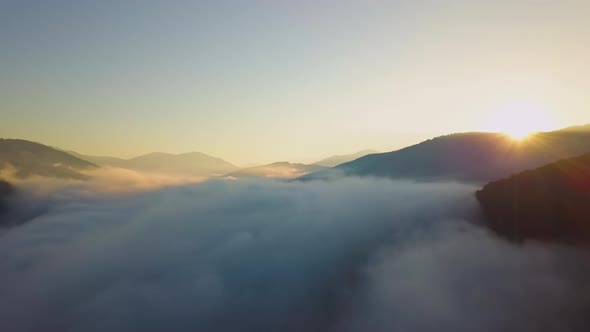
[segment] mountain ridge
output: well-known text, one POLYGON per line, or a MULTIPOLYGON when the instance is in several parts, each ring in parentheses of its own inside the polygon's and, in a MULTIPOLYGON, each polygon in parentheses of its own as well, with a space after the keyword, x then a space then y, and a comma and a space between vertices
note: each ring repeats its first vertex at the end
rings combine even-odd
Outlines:
POLYGON ((96 163, 103 166, 123 168, 140 171, 176 174, 191 176, 219 176, 239 169, 240 168, 228 162, 221 158, 216 157, 200 152, 189 152, 177 154, 162 152, 153 152, 127 159, 105 156, 96 156, 86 155, 75 153, 82 158, 96 163))
POLYGON ((335 155, 318 161, 311 164, 326 167, 334 167, 344 163, 352 161, 367 155, 372 154, 378 153, 378 151, 369 149, 365 149, 352 154, 340 155, 335 155))
POLYGON ((10 139, 0 138, 0 170, 14 172, 13 176, 20 179, 36 176, 83 180, 89 177, 81 172, 98 168, 100 166, 72 155, 66 152, 35 142, 19 139, 10 139))
POLYGON ((318 173, 313 173, 302 177, 303 180, 326 179, 343 176, 371 176, 412 179, 417 180, 454 180, 483 183, 527 169, 537 167, 558 160, 582 154, 590 151, 590 125, 563 128, 558 131, 533 133, 521 142, 501 133, 474 132, 449 134, 429 139, 414 145, 390 152, 368 155, 355 160, 318 173))

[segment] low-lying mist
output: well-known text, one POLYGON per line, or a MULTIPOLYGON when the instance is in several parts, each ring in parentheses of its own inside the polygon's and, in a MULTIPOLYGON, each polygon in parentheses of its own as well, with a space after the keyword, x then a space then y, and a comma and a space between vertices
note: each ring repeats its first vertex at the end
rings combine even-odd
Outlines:
POLYGON ((479 213, 472 186, 455 183, 417 183, 385 180, 348 178, 329 182, 223 181, 145 187, 140 190, 94 190, 88 185, 65 185, 35 192, 32 183, 21 195, 32 206, 44 206, 32 221, 0 232, 0 331, 418 331, 588 331, 590 259, 584 251, 533 243, 516 246, 499 239, 477 224, 479 213))

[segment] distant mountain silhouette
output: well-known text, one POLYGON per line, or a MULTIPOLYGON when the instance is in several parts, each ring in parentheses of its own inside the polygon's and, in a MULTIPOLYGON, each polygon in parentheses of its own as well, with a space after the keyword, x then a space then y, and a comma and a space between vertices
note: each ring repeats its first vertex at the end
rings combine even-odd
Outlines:
POLYGON ((141 171, 183 175, 194 176, 209 176, 222 175, 239 169, 238 167, 222 159, 210 156, 206 154, 198 152, 194 152, 179 154, 162 153, 156 152, 129 159, 124 159, 112 157, 98 156, 78 155, 82 158, 102 166, 106 166, 123 168, 141 171))
POLYGON ((343 175, 364 176, 377 176, 423 180, 457 180, 483 183, 531 168, 538 167, 554 161, 579 155, 590 151, 590 125, 573 127, 551 132, 542 132, 534 134, 522 141, 517 141, 506 135, 498 133, 464 133, 442 136, 399 150, 386 153, 372 154, 327 170, 305 176, 301 179, 327 179, 343 175))
POLYGON ((66 152, 75 156, 79 158, 90 162, 100 166, 105 166, 125 168, 124 167, 128 161, 125 159, 115 157, 105 156, 97 156, 83 155, 78 153, 74 151, 66 151, 66 152))
POLYGON ((312 163, 315 165, 326 167, 334 167, 339 165, 345 163, 355 160, 366 155, 378 153, 377 151, 373 150, 363 150, 353 154, 345 155, 337 155, 312 163))
POLYGON ((478 191, 476 195, 490 227, 501 235, 511 239, 520 241, 528 238, 541 239, 575 244, 579 243, 590 244, 590 153, 579 157, 559 161, 537 169, 526 171, 502 180, 491 182, 482 189, 478 191))
POLYGON ((99 166, 81 159, 62 151, 37 143, 29 141, 17 139, 0 139, 0 171, 8 172, 15 171, 12 175, 18 178, 27 178, 33 176, 52 177, 70 179, 85 179, 88 177, 80 171, 95 169, 99 166))
POLYGON ((277 162, 272 164, 247 168, 229 174, 225 177, 238 179, 253 178, 274 178, 291 179, 299 177, 312 172, 316 172, 327 168, 320 166, 286 162, 277 162))

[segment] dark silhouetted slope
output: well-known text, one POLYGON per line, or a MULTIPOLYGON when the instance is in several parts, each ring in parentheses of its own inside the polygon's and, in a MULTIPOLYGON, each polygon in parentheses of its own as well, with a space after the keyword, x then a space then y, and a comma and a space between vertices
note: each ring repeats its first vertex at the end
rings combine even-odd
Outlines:
POLYGON ((502 180, 495 181, 488 184, 476 194, 490 227, 500 234, 514 240, 521 240, 529 238, 540 239, 570 243, 581 243, 590 244, 590 154, 586 154, 580 157, 562 160, 537 169, 526 171, 502 180))
POLYGON ((10 175, 20 178, 24 178, 36 176, 72 179, 84 179, 88 177, 79 172, 96 168, 99 166, 67 153, 41 144, 29 141, 17 139, 0 139, 0 170, 5 172, 14 173, 10 175))
POLYGON ((579 126, 552 132, 535 133, 523 141, 517 141, 508 136, 498 133, 465 133, 442 136, 393 152, 368 155, 348 163, 340 165, 330 170, 308 175, 302 179, 319 179, 342 175, 365 176, 377 176, 423 180, 454 180, 471 181, 483 183, 531 168, 535 168, 560 159, 576 156, 590 151, 590 126, 579 126))
POLYGON ((296 163, 282 162, 277 162, 267 165, 247 168, 228 174, 227 177, 239 179, 250 178, 277 178, 290 179, 299 177, 310 173, 319 171, 326 168, 321 166, 296 163))
POLYGON ((347 155, 337 155, 321 160, 312 164, 325 167, 334 167, 344 163, 349 162, 370 154, 374 154, 379 152, 374 150, 363 150, 356 153, 347 155))
POLYGON ((8 212, 9 206, 8 200, 15 192, 15 188, 8 182, 1 180, 0 181, 0 224, 1 226, 3 220, 3 216, 8 212))

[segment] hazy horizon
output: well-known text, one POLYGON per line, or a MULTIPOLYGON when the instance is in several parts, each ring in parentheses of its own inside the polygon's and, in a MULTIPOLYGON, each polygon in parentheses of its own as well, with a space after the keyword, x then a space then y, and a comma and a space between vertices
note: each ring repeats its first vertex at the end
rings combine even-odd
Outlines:
POLYGON ((0 82, 1 136, 27 139, 85 154, 130 157, 154 151, 177 153, 197 151, 220 157, 237 164, 263 164, 279 160, 310 162, 337 154, 347 154, 368 148, 387 152, 442 134, 471 131, 513 131, 512 123, 526 123, 526 130, 547 130, 590 122, 588 114, 590 75, 588 66, 590 27, 590 3, 583 1, 482 1, 424 2, 404 1, 374 2, 256 1, 245 3, 234 1, 163 1, 137 2, 3 1, 0 5, 0 40, 3 44, 0 82))
MULTIPOLYGON (((169 151, 163 151, 147 150, 143 153, 127 155, 102 155, 90 152, 86 152, 76 151, 58 146, 54 146, 40 141, 34 141, 38 143, 66 152, 91 157, 110 157, 119 158, 125 160, 129 160, 147 155, 163 153, 164 154, 179 155, 195 153, 202 153, 209 156, 221 159, 242 168, 254 167, 281 162, 299 163, 306 164, 313 164, 334 157, 349 156, 363 152, 376 153, 385 153, 395 151, 418 144, 427 140, 442 136, 454 134, 460 134, 476 132, 503 133, 496 131, 466 131, 462 132, 444 133, 438 136, 429 137, 408 143, 407 145, 402 145, 386 150, 378 151, 374 149, 368 148, 350 152, 336 153, 310 158, 305 158, 302 160, 294 160, 290 159, 280 160, 271 158, 266 161, 257 163, 255 162, 244 162, 246 163, 235 162, 223 156, 195 150, 175 152, 169 151)), ((586 123, 581 123, 570 126, 548 129, 545 131, 551 131, 563 129, 571 127, 590 125, 586 123)), ((25 139, 21 137, 0 137, 0 139, 25 139)))

